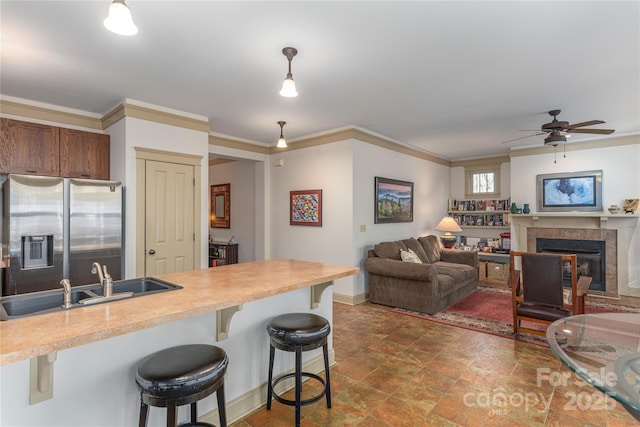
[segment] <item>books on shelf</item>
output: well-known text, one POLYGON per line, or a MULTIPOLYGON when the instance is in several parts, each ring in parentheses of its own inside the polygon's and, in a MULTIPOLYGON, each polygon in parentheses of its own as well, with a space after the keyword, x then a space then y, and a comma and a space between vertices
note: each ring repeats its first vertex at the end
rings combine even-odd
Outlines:
POLYGON ((510 198, 505 199, 496 199, 474 200, 465 200, 449 199, 448 204, 448 211, 505 211, 509 209, 510 205, 510 198))
POLYGON ((451 217, 461 226, 478 226, 489 227, 493 226, 498 227, 506 227, 510 226, 510 213, 503 213, 487 214, 489 213, 473 214, 465 213, 463 214, 451 213, 451 217))

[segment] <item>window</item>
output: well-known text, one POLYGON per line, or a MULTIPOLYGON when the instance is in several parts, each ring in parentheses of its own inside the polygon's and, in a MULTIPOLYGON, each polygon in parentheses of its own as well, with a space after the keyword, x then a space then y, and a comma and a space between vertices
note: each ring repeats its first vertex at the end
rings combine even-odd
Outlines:
POLYGON ((472 191, 474 194, 479 193, 495 193, 495 176, 494 172, 482 172, 478 173, 472 173, 472 191))
POLYGON ((485 196, 496 196, 500 194, 500 168, 484 168, 480 169, 472 168, 465 168, 466 182, 466 197, 485 196))

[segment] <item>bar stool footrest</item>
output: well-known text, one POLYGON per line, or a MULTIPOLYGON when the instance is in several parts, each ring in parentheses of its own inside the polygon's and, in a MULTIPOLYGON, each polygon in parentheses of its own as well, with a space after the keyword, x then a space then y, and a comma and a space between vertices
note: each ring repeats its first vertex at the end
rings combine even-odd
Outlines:
MULTIPOLYGON (((301 372, 300 376, 310 378, 319 381, 323 386, 322 391, 317 395, 307 399, 299 401, 301 406, 311 404, 323 398, 326 394, 326 384, 324 379, 319 376, 315 374, 305 372, 301 372)), ((273 398, 280 403, 292 406, 296 406, 296 401, 283 398, 278 395, 275 390, 275 386, 280 382, 288 378, 294 378, 296 373, 290 373, 281 376, 275 379, 272 384, 272 388, 273 398)))
POLYGON ((187 423, 182 423, 177 426, 180 427, 217 427, 214 425, 209 423, 203 422, 194 422, 196 423, 190 422, 185 422, 187 423))

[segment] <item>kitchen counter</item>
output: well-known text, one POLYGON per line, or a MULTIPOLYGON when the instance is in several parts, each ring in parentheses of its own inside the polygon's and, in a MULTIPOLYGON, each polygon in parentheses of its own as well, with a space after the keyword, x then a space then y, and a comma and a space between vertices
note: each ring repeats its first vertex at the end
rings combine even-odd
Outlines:
POLYGON ((73 309, 66 311, 0 322, 0 335, 2 342, 0 349, 0 366, 86 344, 91 343, 211 312, 231 309, 228 315, 233 315, 233 308, 249 302, 316 285, 329 283, 334 280, 356 274, 359 268, 285 259, 272 259, 213 268, 161 275, 155 277, 184 287, 178 290, 73 309))

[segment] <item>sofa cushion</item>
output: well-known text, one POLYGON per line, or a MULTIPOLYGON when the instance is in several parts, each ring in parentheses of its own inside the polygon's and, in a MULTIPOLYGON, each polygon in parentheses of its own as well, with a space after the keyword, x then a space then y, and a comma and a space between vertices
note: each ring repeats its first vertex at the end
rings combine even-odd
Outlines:
POLYGON ((429 263, 429 260, 426 253, 425 253, 424 249, 418 240, 414 238, 410 238, 402 240, 402 241, 408 249, 410 249, 418 256, 422 263, 429 263))
POLYGON ((464 264, 451 263, 440 261, 435 264, 439 276, 443 274, 451 277, 457 282, 465 282, 469 280, 475 279, 477 272, 477 268, 464 264))
POLYGON ((436 262, 440 261, 440 243, 438 237, 433 235, 418 237, 418 241, 422 246, 426 255, 428 262, 432 264, 436 262))
POLYGON ((391 242, 382 242, 374 246, 374 250, 377 257, 384 258, 393 259, 397 260, 401 260, 400 250, 407 250, 407 248, 402 241, 395 241, 391 242))
POLYGON ((455 280, 451 276, 444 274, 437 274, 437 295, 441 298, 445 296, 450 294, 455 291, 455 280))
POLYGON ((400 250, 401 256, 402 261, 406 262, 417 263, 422 263, 421 259, 418 256, 412 249, 407 249, 406 251, 404 250, 400 250))

